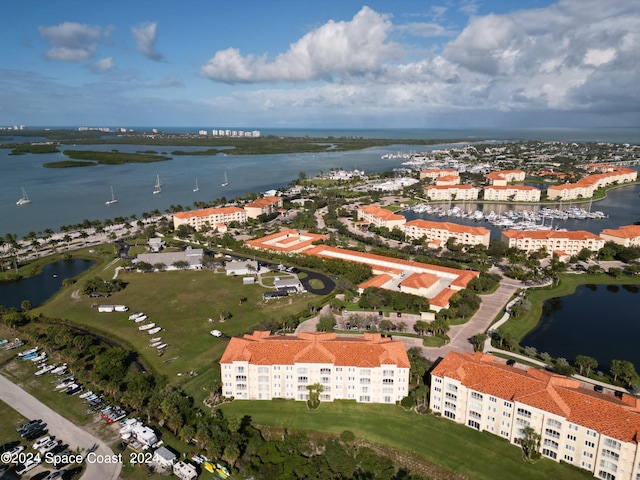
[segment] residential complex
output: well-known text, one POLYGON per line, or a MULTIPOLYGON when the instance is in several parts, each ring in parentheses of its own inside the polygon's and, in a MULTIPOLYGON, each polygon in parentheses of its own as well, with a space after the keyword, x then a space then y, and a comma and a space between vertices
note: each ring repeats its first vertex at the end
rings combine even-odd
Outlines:
POLYGON ((474 227, 447 222, 437 222, 418 219, 405 223, 404 230, 406 236, 413 239, 419 239, 424 237, 430 244, 439 245, 446 243, 449 238, 454 238, 458 244, 473 245, 481 244, 488 247, 490 243, 490 230, 483 227, 474 227))
POLYGON ((420 180, 427 178, 434 180, 446 176, 458 176, 458 170, 449 168, 443 168, 441 169, 425 169, 421 170, 420 175, 420 180))
POLYGON ((282 197, 272 196, 266 196, 246 204, 244 207, 248 218, 257 218, 261 215, 269 215, 278 211, 283 205, 283 201, 282 197))
POLYGON ((267 236, 244 242, 250 247, 258 249, 270 250, 288 253, 300 253, 308 249, 313 247, 314 243, 328 238, 327 235, 302 232, 295 230, 287 229, 267 236))
POLYGON ((425 186, 425 194, 429 200, 477 200, 479 195, 480 189, 477 187, 469 185, 454 185, 450 186, 446 185, 425 186))
POLYGON ((567 231, 545 230, 526 231, 510 230, 502 231, 501 241, 506 242, 509 248, 517 248, 528 253, 536 252, 541 249, 546 249, 550 256, 553 253, 560 255, 564 253, 571 256, 576 255, 583 249, 587 249, 593 252, 599 251, 604 245, 605 241, 601 237, 586 231, 567 231))
POLYGON ((308 399, 308 386, 315 384, 322 385, 321 401, 332 401, 338 399, 349 399, 364 403, 396 403, 408 394, 410 364, 402 341, 395 341, 375 333, 338 338, 335 333, 301 333, 296 336, 279 336, 263 331, 256 331, 241 338, 232 337, 220 360, 224 396, 238 399, 263 400, 282 398, 304 401, 308 399))
POLYGON ((638 446, 640 427, 640 400, 625 393, 619 397, 597 392, 585 387, 577 380, 532 368, 509 367, 494 356, 478 352, 474 354, 451 352, 431 372, 430 409, 443 417, 477 430, 491 432, 517 445, 524 436, 524 428, 530 427, 541 436, 540 450, 543 456, 590 471, 598 478, 610 480, 640 480, 640 450, 638 446))
POLYGON ((358 221, 359 220, 375 226, 379 228, 384 227, 390 229, 403 227, 406 221, 405 217, 394 213, 387 209, 374 205, 365 206, 357 210, 358 221))
POLYGON ((174 228, 176 229, 181 225, 188 225, 199 231, 204 227, 208 227, 214 229, 225 225, 231 222, 238 222, 243 223, 247 221, 247 212, 239 207, 223 207, 219 208, 209 208, 190 211, 178 212, 173 215, 174 228))
POLYGON ((617 244, 627 247, 640 247, 640 225, 626 225, 616 229, 606 229, 601 232, 600 237, 606 241, 611 241, 617 244))
POLYGON ((540 202, 541 191, 537 188, 531 186, 517 185, 511 186, 508 185, 504 186, 488 186, 483 189, 484 200, 503 201, 536 202, 540 202))
POLYGON ((502 170, 488 173, 484 175, 490 185, 497 186, 506 186, 510 182, 524 181, 526 176, 525 172, 521 170, 502 170))
POLYGON ((435 184, 439 186, 446 186, 459 185, 461 180, 459 176, 457 175, 450 175, 446 176, 442 176, 436 179, 435 184))
MULTIPOLYGON (((638 172, 632 169, 612 166, 600 166, 604 172, 586 176, 575 183, 570 183, 550 186, 547 190, 547 196, 549 200, 559 199, 560 200, 572 200, 582 198, 588 198, 592 197, 595 191, 599 189, 616 183, 621 184, 636 181, 638 172)), ((594 164, 590 164, 586 166, 592 170, 597 169, 600 165, 594 164)))

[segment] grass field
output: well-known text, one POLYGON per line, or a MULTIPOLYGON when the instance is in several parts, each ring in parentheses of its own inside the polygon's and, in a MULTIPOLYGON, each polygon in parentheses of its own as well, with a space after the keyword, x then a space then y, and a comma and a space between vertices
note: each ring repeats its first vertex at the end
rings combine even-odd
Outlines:
MULTIPOLYGON (((218 329, 230 336, 241 334, 268 318, 279 319, 285 315, 298 313, 306 308, 307 303, 316 298, 310 294, 262 302, 262 295, 265 289, 258 285, 242 285, 242 277, 231 277, 206 271, 170 271, 153 273, 120 273, 119 277, 127 284, 126 288, 108 298, 89 298, 78 293, 83 281, 64 289, 43 307, 34 310, 35 314, 42 313, 48 316, 68 319, 76 325, 89 327, 100 334, 116 339, 138 352, 147 366, 159 374, 166 375, 171 383, 179 383, 198 400, 204 393, 202 385, 219 375, 218 361, 228 342, 208 334, 213 329, 218 329), (150 317, 148 321, 164 328, 161 332, 153 335, 138 330, 139 325, 129 320, 127 316, 140 310, 150 317), (98 313, 94 304, 123 304, 129 307, 129 312, 98 313), (148 344, 151 337, 162 337, 162 341, 169 344, 162 357, 148 344), (221 323, 220 310, 231 312, 231 317, 221 323), (240 296, 246 297, 246 301, 240 303, 240 296), (198 376, 191 376, 188 372, 197 372, 198 376), (195 388, 188 388, 192 381, 195 388)), ((115 269, 115 264, 87 274, 85 278, 97 275, 110 279, 115 269)))
POLYGON ((343 430, 351 430, 356 436, 375 442, 386 444, 403 451, 413 452, 428 460, 475 480, 516 479, 552 479, 575 480, 592 478, 590 473, 544 459, 534 465, 523 462, 519 448, 496 436, 486 433, 482 433, 442 418, 405 411, 401 408, 384 405, 365 405, 348 402, 322 403, 318 410, 310 411, 303 402, 285 401, 236 401, 220 407, 228 417, 240 417, 248 414, 256 424, 340 434, 343 430))

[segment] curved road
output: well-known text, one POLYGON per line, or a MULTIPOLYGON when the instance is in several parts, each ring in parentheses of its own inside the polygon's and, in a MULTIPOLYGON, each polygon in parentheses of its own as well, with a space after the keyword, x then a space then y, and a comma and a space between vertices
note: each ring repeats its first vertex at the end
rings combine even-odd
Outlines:
MULTIPOLYGON (((24 416, 28 419, 34 419, 41 418, 46 423, 50 434, 68 444, 71 451, 79 448, 85 452, 97 444, 93 451, 98 455, 113 456, 112 450, 100 439, 92 435, 68 420, 4 377, 0 374, 0 399, 24 416)), ((119 477, 122 467, 121 463, 87 463, 82 478, 88 480, 115 480, 119 477)), ((78 465, 70 464, 66 469, 72 469, 78 465)))

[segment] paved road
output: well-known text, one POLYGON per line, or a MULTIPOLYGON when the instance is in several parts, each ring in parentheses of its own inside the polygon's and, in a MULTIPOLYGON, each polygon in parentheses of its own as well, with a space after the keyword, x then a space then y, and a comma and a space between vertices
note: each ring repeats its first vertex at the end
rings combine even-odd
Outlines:
MULTIPOLYGON (((4 377, 0 374, 0 399, 24 416, 28 419, 34 419, 41 418, 48 425, 49 433, 69 445, 70 451, 79 448, 85 451, 97 444, 97 449, 93 450, 96 455, 113 456, 112 450, 100 439, 92 435, 63 417, 42 403, 37 399, 4 377)), ((114 480, 119 477, 122 465, 118 463, 95 462, 87 464, 82 478, 88 480, 114 480)), ((75 465, 71 464, 66 469, 73 469, 75 465)))

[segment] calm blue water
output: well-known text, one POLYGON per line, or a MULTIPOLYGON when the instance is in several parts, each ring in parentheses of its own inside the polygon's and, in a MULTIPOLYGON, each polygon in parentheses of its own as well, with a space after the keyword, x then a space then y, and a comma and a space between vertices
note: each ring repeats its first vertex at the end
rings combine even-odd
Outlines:
MULTIPOLYGON (((77 224, 85 220, 102 220, 158 210, 163 212, 174 206, 188 207, 199 201, 210 201, 224 196, 228 199, 244 196, 248 192, 260 192, 285 186, 302 172, 310 177, 332 168, 361 169, 368 173, 386 171, 400 166, 402 159, 380 159, 384 153, 415 152, 418 147, 400 144, 351 152, 329 152, 317 154, 178 156, 169 161, 149 164, 101 165, 92 167, 57 169, 42 168, 44 163, 67 159, 62 153, 52 154, 11 156, 8 149, 0 149, 0 162, 3 180, 0 184, 0 236, 11 232, 21 237, 32 231, 37 233, 49 229, 59 231, 62 226, 77 224), (21 187, 25 188, 32 201, 29 205, 19 207, 14 203, 21 197, 21 187), (156 175, 160 175, 163 186, 161 195, 152 195, 156 175), (104 205, 110 197, 111 185, 119 202, 112 205, 104 205), (230 186, 220 187, 226 172, 230 186), (197 177, 200 192, 192 192, 197 177)), ((610 141, 636 143, 640 140, 637 129, 574 130, 570 129, 535 130, 458 130, 279 130, 258 128, 265 135, 272 134, 322 137, 333 136, 349 136, 379 138, 424 138, 485 139, 499 141, 519 139, 542 139, 574 141, 610 141)), ((64 146, 63 149, 119 150, 129 152, 152 150, 168 153, 185 147, 153 147, 138 145, 94 145, 90 146, 64 146)), ((163 131, 196 132, 199 128, 167 129, 163 131)), ((446 144, 432 147, 419 147, 420 151, 450 147, 446 144)), ((625 216, 625 220, 615 225, 632 223, 638 219, 625 216)))
POLYGON ((73 278, 91 267, 96 262, 78 258, 69 260, 61 260, 57 262, 46 265, 41 274, 14 282, 6 283, 0 283, 0 305, 20 309, 21 302, 28 299, 34 307, 40 305, 46 301, 60 290, 63 281, 68 278, 73 278))
POLYGON ((640 285, 580 285, 572 295, 547 300, 543 306, 543 312, 538 327, 521 340, 521 345, 536 347, 539 352, 547 352, 554 357, 563 357, 572 362, 577 355, 586 355, 597 359, 599 363, 598 370, 607 371, 612 359, 632 361, 638 371, 640 367, 640 351, 636 342, 640 336, 640 285))

